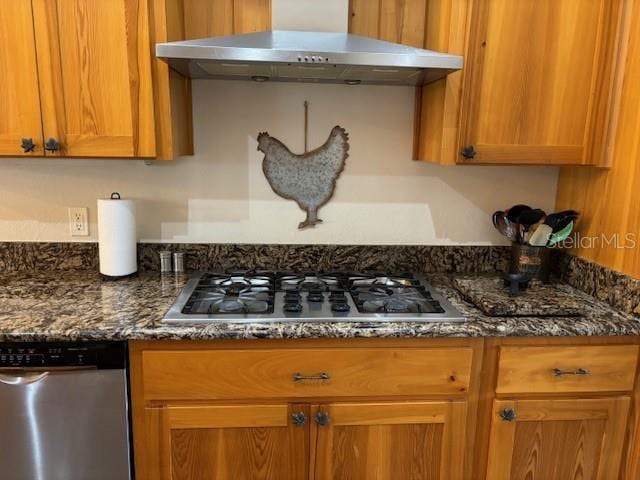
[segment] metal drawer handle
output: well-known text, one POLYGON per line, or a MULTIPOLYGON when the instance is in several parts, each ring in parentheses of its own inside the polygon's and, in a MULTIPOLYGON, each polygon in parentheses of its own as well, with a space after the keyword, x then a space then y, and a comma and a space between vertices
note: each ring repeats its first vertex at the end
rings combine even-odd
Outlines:
POLYGON ((589 370, 583 369, 584 368, 579 368, 575 370, 562 370, 554 367, 553 372, 554 376, 558 377, 568 375, 577 375, 581 376, 590 374, 589 370))
POLYGON ((294 382, 296 382, 308 380, 330 380, 330 375, 326 373, 323 372, 315 375, 304 375, 300 373, 295 373, 292 378, 294 382))

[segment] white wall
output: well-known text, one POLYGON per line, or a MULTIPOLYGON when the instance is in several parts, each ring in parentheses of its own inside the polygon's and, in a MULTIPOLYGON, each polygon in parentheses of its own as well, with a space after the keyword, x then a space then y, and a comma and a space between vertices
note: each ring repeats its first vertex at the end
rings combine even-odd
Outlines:
POLYGON ((505 243, 493 230, 490 219, 491 211, 521 202, 549 209, 554 203, 558 169, 549 167, 443 167, 411 160, 413 108, 413 89, 399 87, 347 86, 211 81, 194 81, 195 156, 147 166, 139 160, 72 160, 0 159, 0 241, 80 241, 96 239, 95 199, 116 191, 137 200, 139 237, 143 241, 254 243, 473 244, 505 243), (305 217, 295 204, 273 194, 261 170, 262 154, 256 150, 256 134, 265 130, 299 152, 303 145, 303 100, 310 101, 309 141, 311 149, 324 142, 331 128, 338 123, 350 133, 351 151, 333 200, 319 212, 324 223, 315 229, 298 231, 297 223, 305 217), (67 213, 68 206, 89 206, 92 235, 87 239, 69 236, 67 213))

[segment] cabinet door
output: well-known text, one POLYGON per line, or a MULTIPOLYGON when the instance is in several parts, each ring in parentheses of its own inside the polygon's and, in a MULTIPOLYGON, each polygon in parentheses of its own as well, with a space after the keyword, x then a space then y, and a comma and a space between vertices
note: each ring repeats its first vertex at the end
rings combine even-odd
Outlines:
POLYGON ((56 139, 60 150, 48 151, 47 154, 75 157, 155 157, 155 133, 151 69, 151 49, 149 39, 149 24, 147 0, 33 0, 36 41, 37 45, 44 137, 56 139))
POLYGON ((311 438, 316 437, 315 452, 311 457, 315 480, 339 480, 343 479, 360 480, 463 479, 466 426, 466 402, 443 402, 352 403, 329 404, 312 408, 313 425, 311 438))
POLYGON ((172 406, 157 408, 147 408, 145 412, 146 436, 144 471, 137 474, 146 480, 217 480, 240 479, 263 480, 299 480, 308 477, 309 407, 305 405, 293 405, 280 404, 274 405, 172 406))
POLYGON ((525 164, 596 164, 604 154, 608 110, 612 100, 612 74, 617 57, 618 36, 621 26, 620 8, 623 2, 616 0, 474 0, 472 9, 462 102, 461 140, 459 161, 477 163, 525 164))
POLYGON ((42 155, 42 133, 39 98, 39 91, 31 0, 12 0, 2 2, 0 9, 0 155, 21 156, 25 154, 21 145, 22 139, 32 139, 35 146, 27 155, 42 155))
POLYGON ((630 400, 627 396, 614 398, 588 399, 498 400, 494 402, 487 478, 493 480, 536 480, 571 479, 608 480, 618 478, 629 410, 630 400))

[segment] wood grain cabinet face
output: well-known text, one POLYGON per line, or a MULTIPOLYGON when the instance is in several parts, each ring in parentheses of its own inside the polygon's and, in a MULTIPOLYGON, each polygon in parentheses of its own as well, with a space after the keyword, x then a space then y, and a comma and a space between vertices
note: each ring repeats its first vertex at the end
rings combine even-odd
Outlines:
POLYGON ((149 461, 153 467, 143 478, 158 480, 217 480, 240 479, 263 480, 298 480, 307 478, 309 439, 309 406, 277 404, 270 405, 167 406, 162 408, 148 408, 145 412, 147 423, 154 435, 149 437, 158 443, 146 453, 153 455, 162 452, 161 457, 149 461))
POLYGON ((468 392, 471 379, 472 348, 408 348, 401 350, 378 348, 340 349, 321 349, 243 350, 207 350, 145 351, 142 355, 145 376, 144 395, 146 400, 219 400, 243 398, 299 398, 373 396, 407 396, 440 394, 447 395, 460 395, 468 392), (326 379, 309 378, 326 374, 326 379), (308 378, 295 379, 296 374, 308 378))
POLYGON ((33 19, 31 0, 14 0, 3 2, 0 8, 0 156, 42 155, 42 130, 40 114, 38 76, 35 54, 33 19), (31 139, 35 145, 32 151, 25 152, 21 146, 22 138, 31 139))
POLYGON ((473 145, 474 156, 461 156, 460 160, 476 163, 584 164, 597 163, 599 154, 603 153, 600 136, 605 130, 607 107, 611 101, 611 74, 616 58, 615 44, 621 2, 606 0, 544 0, 534 1, 485 0, 473 2, 470 37, 467 52, 465 78, 463 89, 460 150, 473 145))
POLYGON ((474 430, 476 367, 470 367, 480 353, 471 343, 453 342, 449 346, 415 343, 404 346, 398 344, 344 347, 338 342, 281 348, 248 344, 244 347, 209 348, 205 343, 189 348, 182 345, 131 344, 132 400, 137 479, 146 480, 272 479, 277 480, 369 480, 462 479, 471 478, 469 444, 474 430))
POLYGON ((463 477, 467 402, 433 402, 361 403, 340 403, 321 405, 296 404, 168 406, 144 409, 150 439, 145 452, 150 467, 141 477, 165 480, 226 480, 232 478, 258 480, 299 480, 310 477, 316 480, 368 479, 389 480, 408 480, 420 478, 459 479, 463 477))
POLYGON ((500 348, 500 355, 496 393, 500 395, 535 393, 598 392, 628 392, 633 391, 639 347, 635 345, 602 345, 600 346, 546 346, 542 347, 528 346, 504 346, 500 348))
POLYGON ((317 442, 313 459, 314 480, 370 479, 387 480, 438 479, 463 479, 466 420, 466 402, 455 402, 353 403, 343 403, 313 406, 312 411, 317 442), (327 424, 320 424, 315 420, 317 415, 323 415, 327 424))
POLYGON ((444 164, 509 164, 588 165, 607 163, 608 148, 613 139, 614 118, 619 95, 616 85, 624 70, 623 49, 627 36, 624 26, 628 15, 624 0, 549 0, 527 1, 495 0, 434 0, 428 2, 425 41, 426 48, 465 55, 463 70, 422 88, 417 99, 416 158, 444 164))
POLYGON ((183 0, 184 9, 185 39, 192 39, 267 31, 271 29, 271 0, 183 0))
POLYGON ((149 40, 149 22, 147 0, 34 0, 34 17, 40 78, 40 91, 44 135, 45 139, 54 138, 60 143, 60 150, 48 154, 75 157, 154 157, 156 153, 151 67, 151 50, 149 40))
POLYGON ((618 478, 626 431, 630 401, 628 396, 596 399, 495 400, 493 407, 487 479, 496 480, 526 480, 575 479, 609 480, 618 478))
POLYGON ((424 45, 427 0, 350 0, 350 6, 349 29, 350 33, 413 46, 422 49, 424 45))

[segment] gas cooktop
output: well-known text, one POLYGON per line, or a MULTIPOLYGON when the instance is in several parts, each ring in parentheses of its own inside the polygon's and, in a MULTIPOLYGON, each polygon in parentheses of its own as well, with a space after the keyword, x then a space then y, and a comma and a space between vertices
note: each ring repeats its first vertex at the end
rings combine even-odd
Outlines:
POLYGON ((430 286, 423 277, 410 274, 320 273, 299 273, 264 271, 243 271, 226 273, 200 272, 193 275, 162 321, 169 323, 227 323, 332 321, 337 322, 397 322, 402 321, 425 322, 461 322, 465 319, 450 303, 430 286))

